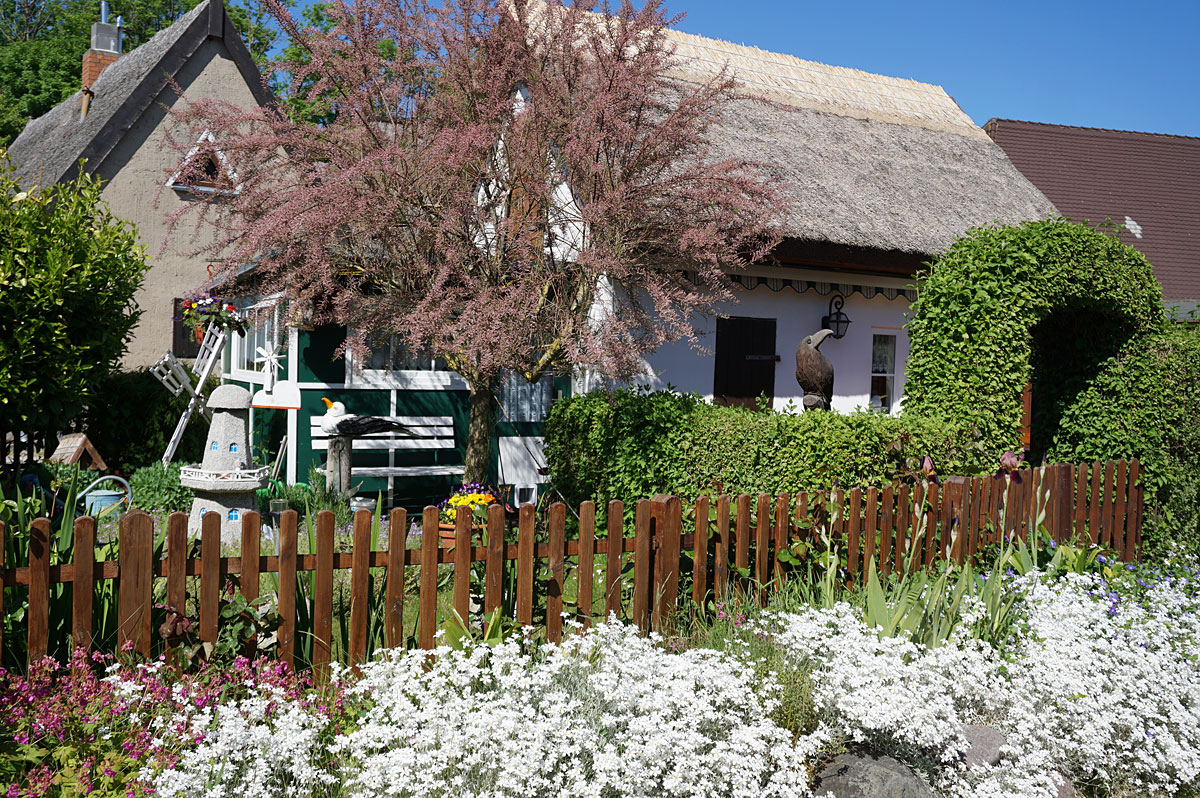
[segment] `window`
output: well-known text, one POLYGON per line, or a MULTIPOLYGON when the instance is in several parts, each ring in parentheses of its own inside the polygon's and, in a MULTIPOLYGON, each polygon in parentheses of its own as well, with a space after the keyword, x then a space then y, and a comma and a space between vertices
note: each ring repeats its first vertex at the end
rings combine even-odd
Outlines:
POLYGON ((399 336, 392 336, 385 344, 374 347, 370 356, 364 363, 364 370, 383 371, 446 371, 447 367, 445 360, 420 353, 412 354, 403 344, 399 336))
POLYGON ((238 182, 237 175, 230 166, 224 154, 216 145, 215 138, 209 131, 205 131, 180 163, 178 171, 167 180, 167 186, 178 191, 202 193, 234 193, 238 191, 238 182))
POLYGON ((240 515, 239 510, 235 508, 236 509, 230 509, 228 513, 228 521, 237 521, 240 519, 240 515))
POLYGON ((232 453, 237 453, 238 451, 238 445, 235 443, 231 443, 229 446, 229 452, 232 453))
POLYGON ((540 422, 546 419, 552 399, 553 381, 550 376, 545 376, 532 385, 522 376, 514 372, 507 371, 501 376, 499 389, 500 419, 511 422, 540 422))
POLYGON ((212 441, 210 445, 211 452, 212 451, 219 451, 219 446, 217 441, 212 441))
POLYGON ((184 324, 183 317, 182 298, 174 298, 173 303, 172 326, 172 353, 178 358, 186 358, 193 359, 197 357, 201 346, 195 339, 195 334, 193 328, 184 324))
POLYGON ((235 332, 228 333, 231 377, 262 382, 261 375, 265 374, 269 365, 263 356, 263 352, 270 352, 275 344, 275 324, 276 314, 268 307, 264 305, 243 309, 241 313, 246 325, 245 335, 240 335, 235 332))
POLYGON ((896 335, 875 334, 873 338, 871 371, 870 410, 887 414, 893 411, 896 398, 894 394, 896 355, 896 335))
POLYGON ((346 384, 408 390, 461 390, 467 387, 465 380, 449 369, 444 359, 434 357, 426 353, 412 354, 404 344, 402 336, 394 336, 380 344, 373 344, 371 355, 364 360, 359 360, 350 352, 346 358, 346 384))

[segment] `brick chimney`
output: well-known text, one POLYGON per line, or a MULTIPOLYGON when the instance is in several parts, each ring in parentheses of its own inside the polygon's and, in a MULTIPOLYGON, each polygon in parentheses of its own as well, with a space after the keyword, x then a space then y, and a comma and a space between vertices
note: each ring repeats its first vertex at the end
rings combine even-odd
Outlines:
POLYGON ((119 17, 116 25, 108 22, 108 3, 104 0, 101 4, 101 21, 93 24, 91 30, 91 47, 82 57, 82 78, 83 100, 81 108, 81 118, 86 117, 89 103, 92 93, 91 88, 103 70, 119 58, 121 51, 121 30, 119 17))

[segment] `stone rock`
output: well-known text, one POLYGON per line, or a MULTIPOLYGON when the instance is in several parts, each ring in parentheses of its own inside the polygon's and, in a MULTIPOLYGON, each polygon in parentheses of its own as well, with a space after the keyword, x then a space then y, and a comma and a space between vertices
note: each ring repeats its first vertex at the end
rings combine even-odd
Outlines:
POLYGON ((1056 798, 1078 798, 1078 794, 1073 785, 1072 781, 1062 773, 1057 771, 1052 774, 1060 779, 1056 798))
POLYGON ((933 791, 907 767, 891 757, 847 753, 837 757, 818 773, 813 793, 818 796, 829 794, 837 798, 933 798, 933 791))
POLYGON ((1006 744, 1006 738, 997 730, 987 725, 966 725, 963 730, 968 743, 968 749, 966 753, 966 767, 971 768, 1000 764, 1000 748, 1006 744))

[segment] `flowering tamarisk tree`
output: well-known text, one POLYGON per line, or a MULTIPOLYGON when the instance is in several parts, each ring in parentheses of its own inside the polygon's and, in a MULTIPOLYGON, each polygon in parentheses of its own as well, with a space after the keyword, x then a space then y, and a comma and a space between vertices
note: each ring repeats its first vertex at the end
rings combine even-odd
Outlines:
POLYGON ((673 339, 696 340, 691 319, 731 296, 726 274, 763 255, 777 241, 770 217, 776 193, 754 163, 709 159, 707 133, 719 120, 735 84, 724 72, 687 80, 665 33, 670 23, 658 0, 593 13, 582 6, 535 0, 337 0, 327 7, 328 29, 302 28, 277 0, 264 1, 305 58, 273 63, 305 105, 323 109, 319 124, 279 107, 245 109, 214 101, 196 101, 178 113, 175 139, 184 153, 210 132, 230 190, 199 201, 201 218, 223 231, 215 247, 229 273, 255 263, 257 292, 303 302, 317 321, 348 325, 347 347, 361 353, 397 337, 408 350, 442 358, 471 388, 465 479, 483 479, 495 423, 497 375, 508 368, 532 381, 584 365, 618 379, 635 373, 641 355, 673 339))

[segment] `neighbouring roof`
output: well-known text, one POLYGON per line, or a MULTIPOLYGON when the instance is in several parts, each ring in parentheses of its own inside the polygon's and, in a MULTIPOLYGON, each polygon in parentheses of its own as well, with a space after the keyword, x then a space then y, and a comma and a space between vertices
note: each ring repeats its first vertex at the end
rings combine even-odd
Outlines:
POLYGON ((970 228, 992 222, 1013 223, 1055 214, 1053 204, 1013 166, 1009 159, 939 86, 802 60, 795 57, 670 30, 684 78, 707 79, 725 65, 739 82, 739 96, 711 135, 716 157, 744 158, 764 163, 783 181, 784 233, 793 239, 922 255, 940 252, 970 228))
POLYGON ((984 129, 1007 153, 1010 159, 1068 218, 1095 223, 1114 222, 1122 240, 1143 252, 1153 265, 1167 300, 1200 300, 1200 138, 997 119, 989 120, 984 129))
POLYGON ((103 71, 92 87, 93 94, 87 117, 80 120, 82 92, 78 92, 40 117, 30 121, 8 150, 18 178, 24 187, 45 186, 74 178, 81 158, 87 159, 86 172, 94 172, 177 73, 208 39, 222 40, 246 82, 260 102, 269 102, 269 96, 263 87, 258 69, 219 0, 205 0, 170 26, 160 31, 144 44, 121 56, 103 71))

